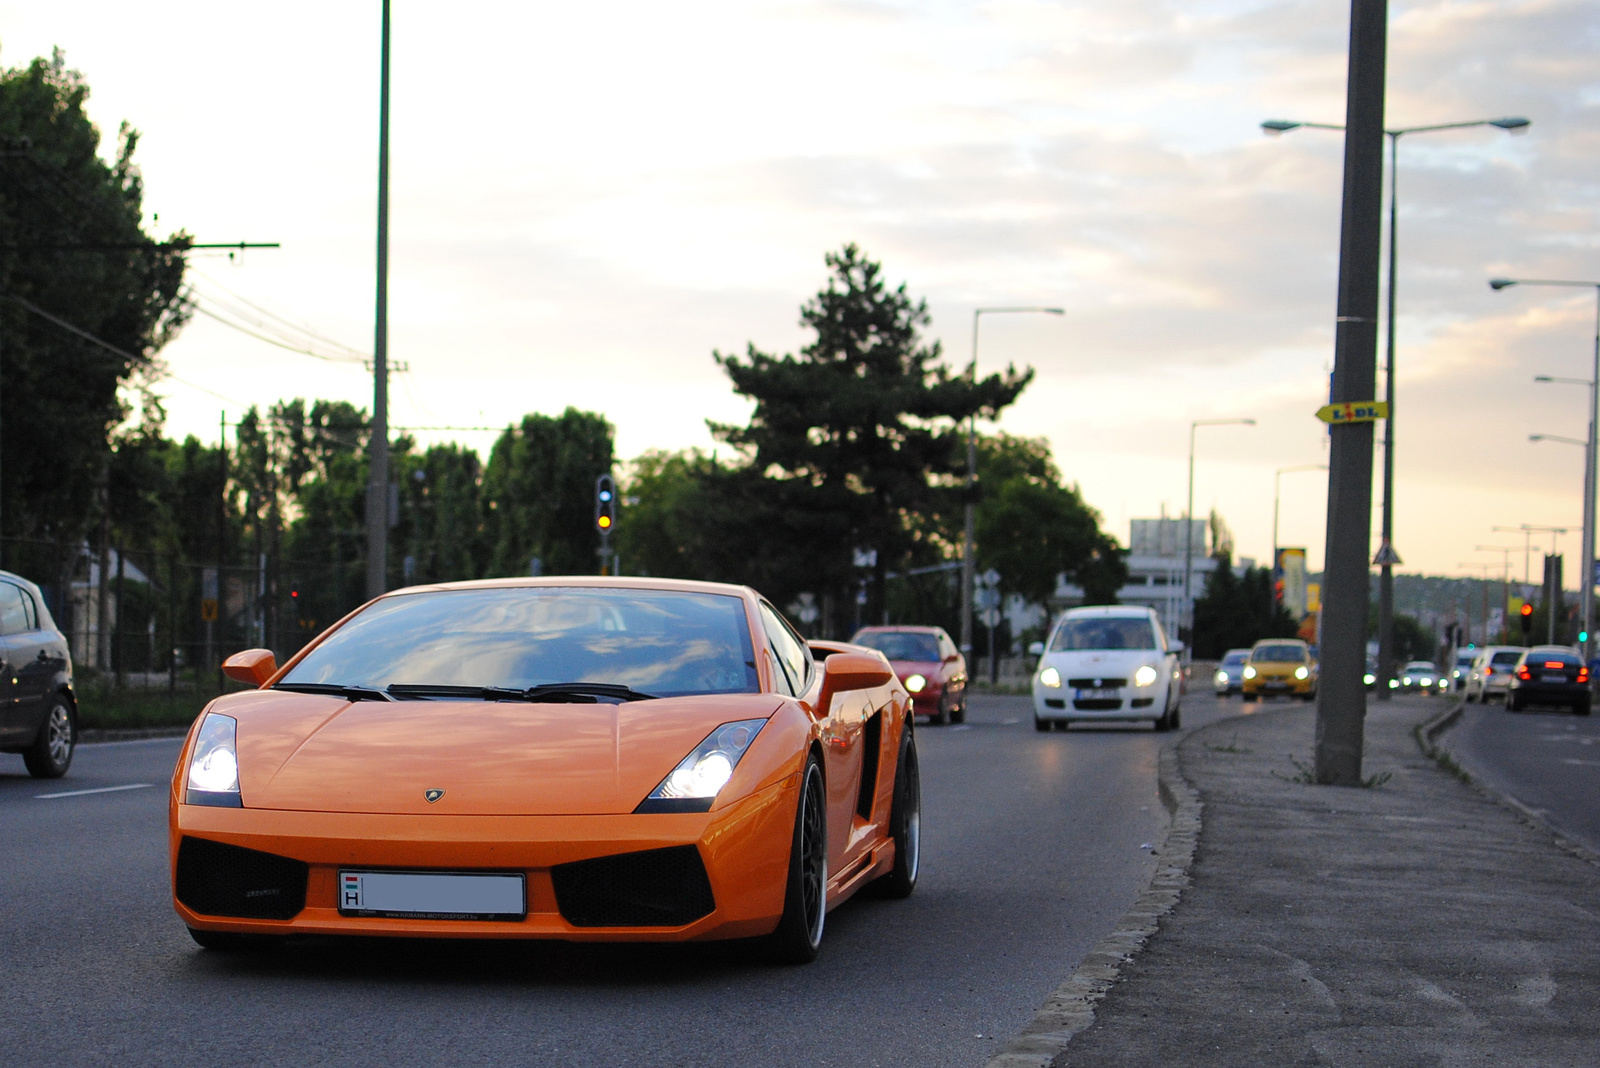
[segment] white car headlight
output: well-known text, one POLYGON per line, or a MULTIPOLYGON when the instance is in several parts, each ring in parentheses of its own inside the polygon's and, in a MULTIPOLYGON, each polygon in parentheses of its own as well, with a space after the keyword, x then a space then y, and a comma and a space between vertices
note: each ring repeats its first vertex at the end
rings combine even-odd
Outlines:
POLYGON ((1157 669, 1149 665, 1143 665, 1137 669, 1134 675, 1134 683, 1136 687, 1144 688, 1153 685, 1159 676, 1157 669))
POLYGON ((243 807, 239 790, 236 737, 236 722, 234 718, 216 713, 208 713, 202 723, 191 757, 189 768, 185 803, 218 807, 243 807))
POLYGON ((912 694, 920 693, 926 686, 927 682, 926 678, 920 674, 912 674, 904 680, 905 688, 912 694))
POLYGON ((1215 675, 1214 681, 1219 684, 1227 684, 1229 680, 1229 677, 1226 671, 1218 670, 1215 675))
POLYGON ((724 724, 718 727, 675 767, 635 810, 635 812, 707 812, 720 790, 729 781, 737 764, 767 720, 755 719, 724 724))
POLYGON ((1364 674, 1364 683, 1367 685, 1372 685, 1375 681, 1375 675, 1369 672, 1369 673, 1364 674))
POLYGON ((1400 684, 1399 680, 1394 679, 1390 679, 1388 683, 1390 688, 1398 688, 1400 684))
POLYGON ((1409 675, 1405 675, 1402 680, 1405 685, 1409 685, 1413 684, 1413 678, 1409 675))
POLYGON ((1044 686, 1050 688, 1059 688, 1062 684, 1060 675, 1056 668, 1052 667, 1046 667, 1039 672, 1038 679, 1039 683, 1044 686))
POLYGON ((1294 673, 1294 677, 1299 680, 1306 680, 1309 676, 1309 672, 1308 668, 1304 666, 1299 666, 1294 673))
POLYGON ((1243 678, 1248 679, 1252 679, 1256 677, 1257 673, 1253 666, 1246 666, 1243 671, 1243 678))

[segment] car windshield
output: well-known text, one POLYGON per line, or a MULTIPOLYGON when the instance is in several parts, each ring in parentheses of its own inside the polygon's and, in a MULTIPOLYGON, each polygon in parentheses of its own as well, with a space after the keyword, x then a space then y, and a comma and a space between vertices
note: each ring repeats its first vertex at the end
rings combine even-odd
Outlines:
POLYGON ((941 660, 938 641, 936 635, 925 633, 890 632, 872 632, 858 635, 853 642, 881 651, 889 660, 929 662, 937 662, 941 660))
POLYGON ((1490 662, 1491 666, 1498 667, 1512 667, 1517 663, 1521 655, 1520 651, 1502 651, 1492 655, 1490 662))
POLYGON ((1435 665, 1430 662, 1421 662, 1419 661, 1406 664, 1403 670, 1407 672, 1428 673, 1437 673, 1437 669, 1435 665))
POLYGON ((570 587, 515 587, 425 592, 381 599, 331 634, 288 673, 280 684, 313 684, 381 688, 393 686, 492 687, 525 690, 534 686, 573 683, 621 686, 656 697, 760 691, 744 603, 736 596, 691 592, 570 587))
POLYGON ((1118 650, 1148 650, 1158 648, 1154 630, 1149 621, 1143 618, 1100 617, 1065 619, 1057 629, 1050 644, 1050 651, 1118 650))
POLYGON ((1248 659, 1249 653, 1246 651, 1235 651, 1227 653, 1222 662, 1222 666, 1237 666, 1242 664, 1248 659))
POLYGON ((1304 646, 1292 644, 1279 644, 1258 647, 1252 651, 1251 660, 1257 663, 1301 663, 1307 660, 1307 652, 1304 646))

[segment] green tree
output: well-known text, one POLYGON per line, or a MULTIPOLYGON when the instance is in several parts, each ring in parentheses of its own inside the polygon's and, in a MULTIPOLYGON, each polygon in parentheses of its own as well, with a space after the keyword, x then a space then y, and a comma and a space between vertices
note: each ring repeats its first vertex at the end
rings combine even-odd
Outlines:
POLYGON ((1247 648, 1263 638, 1285 638, 1297 635, 1298 623, 1275 601, 1270 568, 1247 568, 1242 578, 1234 573, 1230 554, 1226 546, 1213 557, 1217 565, 1208 577, 1204 595, 1196 599, 1194 606, 1193 656, 1203 659, 1218 659, 1230 648, 1247 648))
POLYGON ((978 474, 983 491, 975 516, 978 567, 996 569, 1002 576, 1002 588, 1036 604, 1044 604, 1056 589, 1058 576, 1065 575, 1084 589, 1086 604, 1111 604, 1128 577, 1122 548, 1100 529, 1100 515, 1086 504, 1077 486, 1066 486, 1045 439, 1020 438, 1002 433, 979 439, 978 474))
POLYGON ((100 134, 83 110, 90 90, 80 74, 66 68, 60 50, 23 67, 0 70, 0 231, 6 236, 0 254, 0 291, 13 299, 0 299, 0 368, 5 384, 0 400, 0 453, 5 460, 0 502, 6 534, 52 540, 74 552, 86 533, 95 528, 112 453, 112 431, 131 414, 118 394, 123 386, 146 392, 145 421, 159 421, 159 407, 148 402, 148 384, 161 372, 155 354, 184 324, 188 312, 179 296, 187 237, 160 245, 142 231, 142 181, 134 159, 139 134, 125 123, 120 130, 116 157, 108 163, 97 156, 100 134), (99 338, 125 355, 97 346, 50 319, 54 318, 99 338))
POLYGON ((884 603, 886 574, 922 556, 949 556, 949 546, 926 542, 963 506, 959 477, 965 463, 961 421, 975 412, 991 419, 1016 399, 1033 375, 1010 368, 979 381, 949 371, 937 343, 925 344, 920 331, 930 322, 925 303, 886 286, 881 267, 852 243, 824 258, 831 273, 825 288, 801 308, 801 322, 816 338, 796 355, 773 356, 749 344, 743 356, 714 354, 738 393, 756 404, 747 426, 711 424, 714 435, 741 451, 744 473, 730 472, 718 489, 745 507, 744 515, 772 516, 778 521, 738 551, 758 572, 790 577, 765 591, 783 601, 799 592, 793 581, 834 593, 835 604, 847 604, 855 582, 852 549, 876 552, 870 573, 868 618, 875 618, 884 603))
POLYGON ((485 501, 485 535, 489 549, 490 575, 528 575, 531 561, 538 557, 544 574, 594 574, 598 568, 599 535, 594 526, 594 495, 596 478, 613 470, 613 427, 600 415, 569 407, 560 417, 527 414, 518 427, 508 428, 494 444, 484 472, 482 493, 485 501))

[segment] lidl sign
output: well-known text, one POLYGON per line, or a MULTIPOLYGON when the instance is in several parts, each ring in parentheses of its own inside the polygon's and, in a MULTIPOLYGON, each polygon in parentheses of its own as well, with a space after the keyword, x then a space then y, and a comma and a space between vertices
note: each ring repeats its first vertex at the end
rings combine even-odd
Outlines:
POLYGON ((1323 421, 1332 424, 1342 424, 1372 422, 1388 418, 1388 403, 1381 401, 1361 401, 1325 405, 1317 411, 1316 416, 1323 421))

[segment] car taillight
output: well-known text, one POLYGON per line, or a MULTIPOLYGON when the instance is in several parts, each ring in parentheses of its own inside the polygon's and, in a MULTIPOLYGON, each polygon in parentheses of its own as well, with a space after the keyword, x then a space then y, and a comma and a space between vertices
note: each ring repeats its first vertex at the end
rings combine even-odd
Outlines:
POLYGON ((1486 677, 1491 675, 1494 673, 1492 667, 1486 666, 1484 669, 1484 674, 1486 677))
POLYGON ((1531 680, 1531 672, 1528 667, 1525 665, 1516 672, 1518 678, 1524 680, 1531 680))
POLYGON ((1564 669, 1571 665, 1560 661, 1547 661, 1542 665, 1548 669, 1564 669))
POLYGON ((1587 667, 1580 667, 1576 681, 1580 683, 1584 683, 1588 681, 1589 673, 1587 667))

